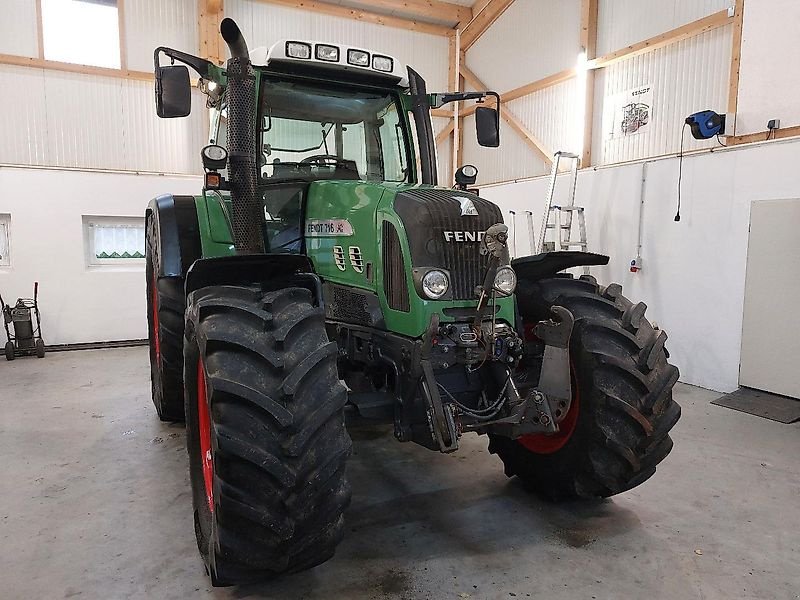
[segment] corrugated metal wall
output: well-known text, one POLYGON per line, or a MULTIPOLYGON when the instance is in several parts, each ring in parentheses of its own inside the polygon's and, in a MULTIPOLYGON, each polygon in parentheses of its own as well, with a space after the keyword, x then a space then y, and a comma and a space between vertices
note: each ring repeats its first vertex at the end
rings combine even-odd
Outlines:
MULTIPOLYGON (((678 152, 680 147, 680 137, 685 117, 694 112, 707 109, 725 113, 727 102, 731 47, 732 26, 727 26, 658 50, 611 65, 598 73, 595 90, 595 124, 593 144, 594 164, 608 164, 678 152), (615 94, 646 85, 653 85, 653 104, 648 131, 622 138, 610 139, 611 118, 608 109, 615 94)), ((718 142, 714 139, 700 142, 693 139, 687 129, 685 146, 686 150, 715 146, 718 142)))
POLYGON ((24 67, 0 66, 0 76, 9 88, 16 90, 15 110, 0 112, 0 163, 14 164, 145 171, 175 173, 197 173, 201 171, 197 154, 208 134, 203 101, 198 92, 194 97, 194 111, 188 119, 159 120, 155 114, 152 83, 125 79, 62 72, 24 67))
POLYGON ((580 47, 580 0, 518 0, 512 4, 490 28, 467 52, 466 61, 470 69, 488 85, 501 92, 541 79, 559 71, 575 66, 580 47))
MULTIPOLYGON (((597 71, 594 104, 593 163, 601 165, 678 152, 683 119, 693 112, 708 109, 724 112, 727 104, 732 28, 728 26, 613 65, 597 71), (607 113, 614 95, 645 85, 653 85, 654 93, 650 126, 648 132, 610 140, 611 119, 607 113)), ((580 1, 548 2, 544 0, 517 0, 466 54, 467 65, 489 87, 503 92, 575 66, 580 50, 580 1)), ((598 55, 607 54, 727 8, 733 4, 733 0, 599 0, 598 55)), ((507 107, 550 152, 579 150, 582 138, 583 94, 577 78, 508 103, 507 107)), ((464 152, 460 162, 477 164, 481 173, 479 183, 487 183, 544 175, 549 171, 517 133, 507 127, 503 128, 502 145, 499 150, 480 149, 474 139, 474 119, 468 118, 465 127, 464 152)), ((687 132, 685 149, 715 146, 716 140, 697 142, 687 132)))
POLYGON ((655 36, 735 5, 733 0, 600 0, 598 19, 598 55, 603 55, 655 36))
POLYGON ((151 71, 153 67, 153 50, 159 46, 167 46, 190 53, 196 53, 199 46, 198 31, 198 0, 127 0, 124 5, 128 68, 134 70, 151 71))
MULTIPOLYGON (((502 93, 575 66, 580 52, 580 0, 563 0, 555 3, 545 0, 519 0, 510 6, 483 36, 467 51, 466 65, 490 88, 502 93)), ((511 102, 506 106, 533 135, 552 151, 573 149, 578 143, 580 111, 577 81, 571 80, 511 102)), ((479 184, 543 175, 550 169, 519 135, 503 122, 501 126, 501 147, 497 149, 480 148, 476 143, 474 117, 465 118, 464 150, 461 162, 475 164, 479 169, 479 184)))
POLYGON ((32 57, 36 57, 38 53, 36 3, 32 0, 3 0, 1 5, 3 10, 0 20, 0 53, 32 57))
POLYGON ((427 80, 429 91, 445 91, 447 87, 448 59, 448 41, 446 37, 361 22, 356 20, 312 13, 308 11, 288 8, 252 0, 225 0, 225 14, 238 22, 251 49, 260 46, 270 46, 278 40, 290 38, 334 42, 384 52, 413 67, 427 80))

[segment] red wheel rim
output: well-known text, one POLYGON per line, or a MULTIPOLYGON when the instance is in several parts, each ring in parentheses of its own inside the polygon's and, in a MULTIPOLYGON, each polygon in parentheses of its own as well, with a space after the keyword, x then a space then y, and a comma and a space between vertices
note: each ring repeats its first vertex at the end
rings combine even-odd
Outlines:
POLYGON ((572 393, 572 398, 569 410, 564 418, 559 424, 559 431, 552 434, 532 434, 521 436, 517 441, 528 450, 537 454, 552 454, 563 448, 567 443, 577 427, 580 405, 580 393, 574 367, 571 363, 572 393))
POLYGON ((201 461, 204 483, 205 492, 210 512, 214 512, 213 489, 213 460, 211 446, 211 441, 210 418, 207 399, 206 386, 206 381, 202 359, 198 359, 197 368, 197 388, 198 422, 200 449, 201 461))
POLYGON ((154 346, 154 350, 156 365, 160 367, 160 359, 161 355, 160 348, 160 339, 159 332, 160 328, 158 312, 158 303, 157 280, 156 274, 154 272, 152 280, 152 291, 151 295, 152 315, 152 326, 153 330, 152 335, 154 346))

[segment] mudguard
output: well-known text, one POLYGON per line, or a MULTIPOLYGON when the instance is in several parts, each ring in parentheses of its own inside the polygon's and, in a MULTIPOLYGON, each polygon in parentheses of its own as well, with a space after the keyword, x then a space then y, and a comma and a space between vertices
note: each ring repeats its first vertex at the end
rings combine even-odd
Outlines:
POLYGON ((177 196, 166 194, 157 197, 150 202, 146 211, 146 219, 154 218, 158 235, 158 259, 154 267, 159 277, 184 277, 193 262, 202 255, 200 236, 194 197, 190 196, 177 196))
POLYGON ((312 262, 306 256, 295 254, 255 254, 253 255, 239 255, 201 259, 195 261, 186 275, 185 292, 187 296, 193 291, 210 285, 229 285, 236 286, 257 284, 267 289, 273 284, 276 289, 292 285, 308 288, 321 306, 323 297, 320 278, 313 272, 312 262))
POLYGON ((581 266, 607 265, 609 261, 609 256, 579 251, 557 251, 522 257, 513 260, 511 264, 519 278, 530 281, 534 281, 552 277, 557 273, 566 269, 581 266))

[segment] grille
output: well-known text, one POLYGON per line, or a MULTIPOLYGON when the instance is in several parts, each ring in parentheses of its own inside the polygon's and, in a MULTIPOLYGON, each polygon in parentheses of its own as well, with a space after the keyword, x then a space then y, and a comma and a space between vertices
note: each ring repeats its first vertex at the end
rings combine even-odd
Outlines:
POLYGON ((349 256, 351 264, 355 272, 360 274, 364 272, 364 263, 361 251, 358 246, 350 246, 349 249, 349 256))
POLYGON ((392 223, 384 221, 382 230, 383 250, 383 282, 389 308, 409 313, 410 308, 407 282, 404 262, 399 237, 396 229, 392 223))
POLYGON ((346 271, 346 266, 345 257, 343 247, 336 245, 333 249, 334 262, 340 271, 346 271))
POLYGON ((375 324, 369 309, 369 302, 366 294, 359 292, 347 287, 332 285, 326 286, 328 291, 326 294, 326 310, 328 318, 344 322, 366 325, 373 325, 375 324))
POLYGON ((476 298, 475 289, 482 283, 489 257, 480 255, 480 243, 477 235, 473 236, 469 234, 483 232, 492 225, 502 222, 502 213, 497 206, 470 193, 450 190, 422 188, 398 194, 395 200, 395 209, 403 220, 411 249, 413 267, 442 267, 450 272, 454 300, 470 300, 476 298), (472 201, 479 214, 471 216, 461 216, 461 202, 456 198, 466 198, 472 201), (462 232, 469 235, 460 238, 476 241, 456 241, 455 236, 451 236, 451 241, 445 241, 445 231, 462 232))

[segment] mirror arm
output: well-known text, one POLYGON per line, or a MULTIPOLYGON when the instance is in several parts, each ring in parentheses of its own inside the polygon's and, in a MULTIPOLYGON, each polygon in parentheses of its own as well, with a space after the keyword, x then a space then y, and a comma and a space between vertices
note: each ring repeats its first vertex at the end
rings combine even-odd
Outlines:
POLYGON ((161 52, 174 61, 176 60, 192 68, 202 77, 206 79, 210 78, 211 74, 211 70, 215 65, 207 60, 167 47, 157 47, 154 52, 154 67, 156 72, 160 65, 159 56, 161 52))
POLYGON ((481 92, 453 92, 430 94, 430 102, 432 109, 440 108, 447 103, 471 100, 483 101, 488 96, 494 96, 496 100, 498 109, 500 105, 500 96, 497 92, 491 91, 485 91, 481 92))

